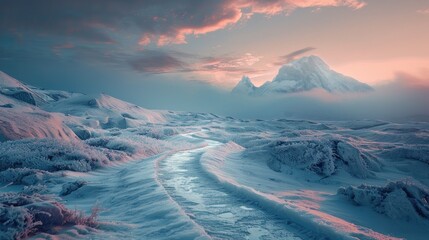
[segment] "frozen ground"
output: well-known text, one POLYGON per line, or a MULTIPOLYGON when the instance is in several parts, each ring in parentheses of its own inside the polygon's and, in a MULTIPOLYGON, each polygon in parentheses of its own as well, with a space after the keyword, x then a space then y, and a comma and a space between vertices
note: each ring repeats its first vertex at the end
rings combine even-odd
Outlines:
POLYGON ((318 122, 302 120, 243 120, 201 113, 154 111, 141 108, 106 95, 88 96, 81 94, 36 89, 23 84, 2 73, 0 77, 0 227, 1 239, 31 238, 38 239, 321 239, 426 239, 429 234, 429 124, 421 122, 395 123, 377 120, 369 120, 342 122, 318 122))

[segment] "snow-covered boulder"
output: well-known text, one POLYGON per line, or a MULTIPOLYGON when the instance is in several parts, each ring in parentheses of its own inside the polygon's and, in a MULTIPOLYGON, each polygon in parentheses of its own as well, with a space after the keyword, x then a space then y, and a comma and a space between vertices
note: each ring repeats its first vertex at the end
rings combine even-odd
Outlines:
POLYGON ((398 181, 389 183, 385 186, 369 186, 371 185, 350 186, 346 188, 341 188, 338 190, 338 194, 346 197, 346 199, 360 206, 369 206, 377 212, 385 215, 391 218, 396 219, 410 221, 419 221, 423 219, 429 220, 429 188, 411 181, 398 181))

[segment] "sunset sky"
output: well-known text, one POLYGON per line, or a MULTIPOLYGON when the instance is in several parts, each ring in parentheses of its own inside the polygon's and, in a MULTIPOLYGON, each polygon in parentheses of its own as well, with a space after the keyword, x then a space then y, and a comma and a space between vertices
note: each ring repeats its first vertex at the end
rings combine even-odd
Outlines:
POLYGON ((51 86, 63 89, 94 91, 97 87, 104 91, 113 92, 119 88, 158 89, 169 85, 156 85, 161 81, 179 81, 208 83, 226 89, 235 85, 243 75, 247 75, 258 85, 273 78, 280 66, 296 57, 312 54, 322 57, 333 69, 374 86, 394 79, 397 72, 423 78, 429 74, 429 0, 245 0, 229 1, 214 0, 128 1, 58 1, 40 0, 36 1, 2 0, 0 8, 0 70, 29 83, 46 87, 51 86))

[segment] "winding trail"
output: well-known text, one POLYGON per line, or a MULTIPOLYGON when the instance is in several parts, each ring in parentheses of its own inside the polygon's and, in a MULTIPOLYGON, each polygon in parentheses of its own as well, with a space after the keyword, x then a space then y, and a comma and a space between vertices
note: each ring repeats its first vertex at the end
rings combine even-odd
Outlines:
MULTIPOLYGON (((69 199, 68 205, 83 209, 88 209, 94 205, 94 198, 105 211, 101 212, 100 219, 107 222, 100 226, 103 233, 90 234, 89 239, 222 239, 308 239, 316 237, 307 234, 311 231, 296 228, 296 224, 289 220, 265 211, 255 203, 226 189, 208 176, 201 167, 199 159, 204 152, 222 143, 214 141, 202 140, 206 146, 195 149, 166 154, 122 164, 93 172, 78 178, 86 180, 89 184, 75 192, 69 199)), ((202 141, 188 136, 180 136, 178 141, 202 141)))
POLYGON ((156 175, 162 185, 170 196, 198 225, 202 227, 209 236, 215 239, 304 239, 312 238, 307 233, 302 236, 304 231, 297 229, 292 222, 282 217, 276 216, 263 210, 253 202, 240 196, 236 195, 211 179, 202 169, 200 163, 200 157, 206 151, 221 144, 220 142, 208 140, 204 142, 209 146, 193 150, 180 152, 159 161, 156 175))

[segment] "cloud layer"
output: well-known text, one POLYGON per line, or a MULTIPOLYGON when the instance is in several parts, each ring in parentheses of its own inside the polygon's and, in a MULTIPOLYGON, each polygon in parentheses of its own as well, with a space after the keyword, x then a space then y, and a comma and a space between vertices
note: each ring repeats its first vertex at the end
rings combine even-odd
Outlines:
POLYGON ((186 43, 186 35, 199 35, 223 29, 238 22, 245 16, 250 17, 254 14, 271 15, 290 12, 297 8, 341 6, 357 9, 362 7, 366 4, 359 0, 240 0, 236 1, 222 0, 203 0, 199 1, 189 0, 178 1, 174 0, 166 0, 162 1, 152 0, 141 1, 135 0, 126 1, 112 0, 95 0, 91 1, 77 0, 66 0, 62 1, 48 0, 31 1, 15 0, 2 5, 0 12, 2 19, 0 23, 0 31, 17 34, 30 33, 41 35, 46 34, 72 38, 99 43, 113 43, 118 40, 114 35, 128 31, 135 31, 139 33, 139 39, 135 42, 144 46, 154 43, 160 46, 175 43, 186 43))

